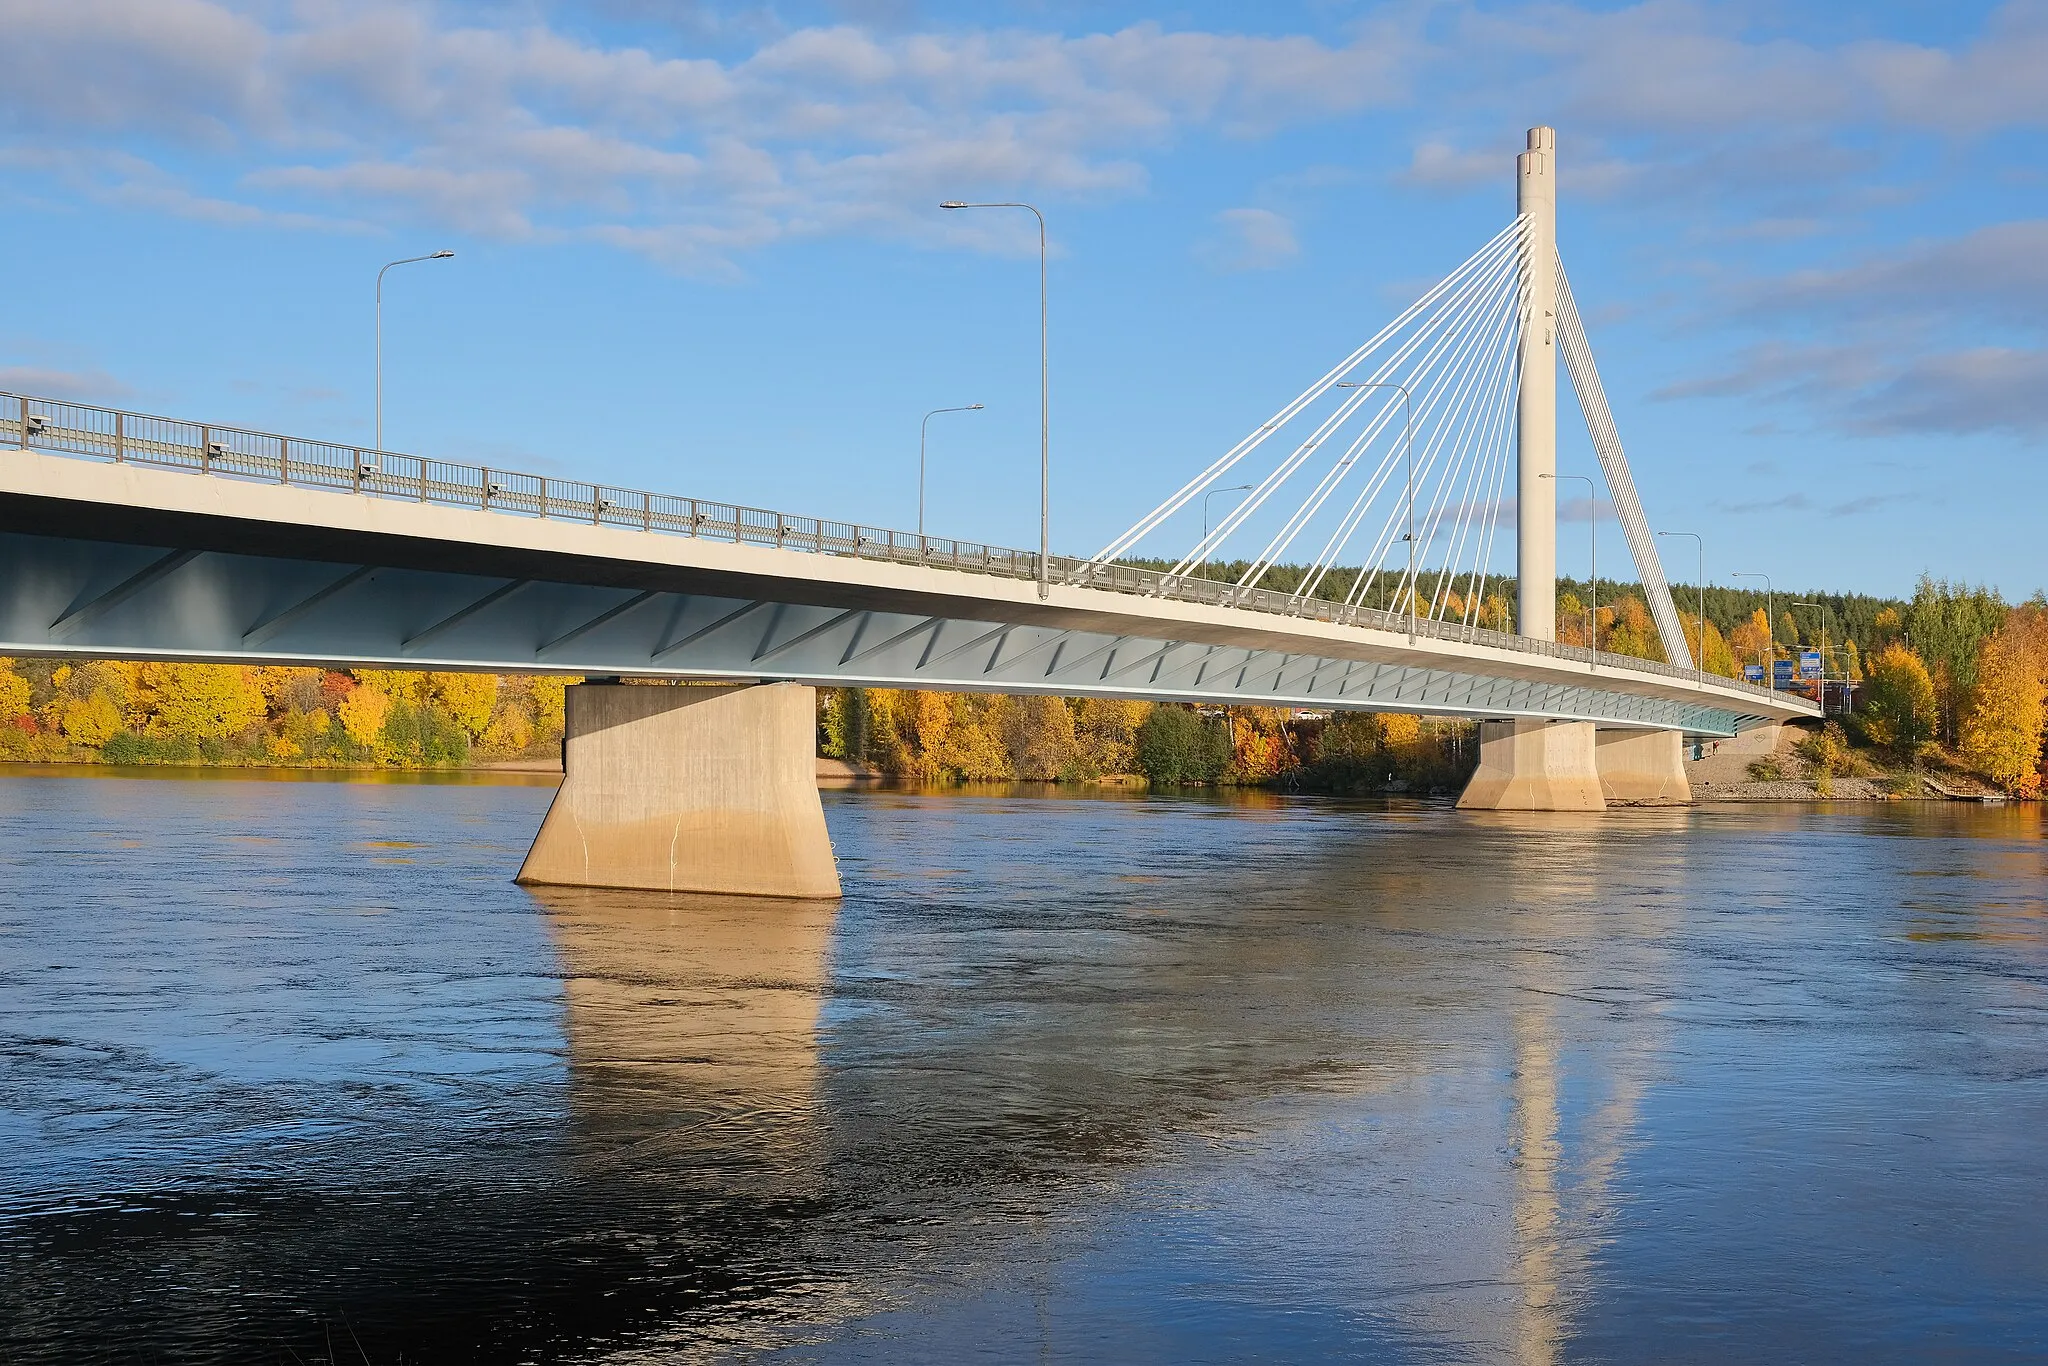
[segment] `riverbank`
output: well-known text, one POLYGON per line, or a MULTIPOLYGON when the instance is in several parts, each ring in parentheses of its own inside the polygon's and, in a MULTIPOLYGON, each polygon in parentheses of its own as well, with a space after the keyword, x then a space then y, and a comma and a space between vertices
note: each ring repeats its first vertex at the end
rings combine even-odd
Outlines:
POLYGON ((1854 751, 1850 761, 1865 772, 1823 774, 1801 746, 1812 732, 1789 725, 1778 730, 1773 747, 1760 747, 1744 739, 1709 745, 1703 757, 1686 761, 1685 772, 1695 802, 1876 801, 2003 802, 2006 796, 1975 776, 1946 769, 1936 770, 1916 765, 1881 766, 1870 751, 1854 751))

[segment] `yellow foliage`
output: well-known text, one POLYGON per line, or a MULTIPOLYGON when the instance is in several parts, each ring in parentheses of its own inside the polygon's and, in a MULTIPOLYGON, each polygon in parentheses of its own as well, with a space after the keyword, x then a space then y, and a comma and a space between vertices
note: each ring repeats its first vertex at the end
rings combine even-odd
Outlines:
POLYGON ((302 700, 318 696, 324 673, 322 669, 275 666, 254 669, 255 681, 273 714, 281 714, 301 704, 302 700))
POLYGON ((1868 667, 1863 706, 1864 729, 1872 742, 1911 756, 1933 735, 1936 698, 1932 680, 1920 656, 1904 645, 1895 641, 1874 657, 1868 667))
POLYGON ((146 717, 145 726, 151 734, 204 740, 224 738, 264 719, 267 705, 251 669, 242 666, 174 663, 147 663, 138 670, 139 705, 146 717))
POLYGON ((513 705, 501 708, 481 737, 481 745, 486 749, 503 753, 515 753, 525 750, 533 741, 533 726, 524 709, 513 705))
POLYGON ((348 694, 339 704, 337 713, 349 738, 358 745, 367 747, 374 746, 380 736, 394 699, 376 687, 364 682, 348 694))
POLYGON ((943 771, 946 745, 953 718, 953 709, 946 695, 934 692, 915 691, 905 694, 910 742, 908 775, 927 782, 936 780, 943 771))
POLYGON ((1153 706, 1150 702, 1092 698, 1080 699, 1074 720, 1080 764, 1087 770, 1098 775, 1135 773, 1136 769, 1136 735, 1153 706))
POLYGON ((303 751, 299 745, 287 736, 272 734, 265 739, 265 751, 272 759, 285 760, 300 757, 303 751))
POLYGON ((1756 663, 1764 665, 1768 674, 1769 662, 1773 656, 1769 618, 1763 608, 1755 610, 1750 618, 1737 625, 1731 633, 1730 642, 1735 655, 1743 663, 1756 663))
POLYGON ((428 698, 428 675, 420 672, 366 669, 357 669, 350 671, 360 685, 377 690, 393 701, 401 701, 415 705, 423 704, 428 698))
POLYGON ((1400 713, 1384 713, 1380 718, 1382 743, 1390 750, 1397 750, 1414 745, 1419 741, 1421 734, 1421 719, 1417 715, 1400 713))
POLYGON ((58 727, 65 738, 75 744, 97 747, 126 728, 122 710, 106 691, 95 691, 89 698, 69 698, 62 703, 58 713, 58 727))
POLYGON ((1979 652, 1974 703, 1963 721, 1959 745, 1963 756, 1975 769, 2013 795, 2034 798, 2041 790, 2040 766, 2044 720, 2044 696, 2041 661, 2037 659, 2027 632, 2010 625, 1984 640, 1979 652))
POLYGON ((534 702, 534 722, 537 733, 542 736, 560 734, 564 725, 565 705, 564 696, 567 686, 582 680, 574 676, 535 675, 528 680, 528 686, 534 702))
POLYGON ((1011 699, 1001 695, 976 697, 958 693, 949 697, 951 716, 940 752, 935 757, 940 772, 969 781, 985 781, 1011 778, 1016 776, 1002 738, 1011 708, 1011 699))
POLYGON ((32 698, 32 690, 28 681, 12 671, 12 659, 0 658, 0 722, 9 722, 28 711, 32 698))
POLYGON ((1706 673, 1729 677, 1739 676, 1740 669, 1734 653, 1714 622, 1709 619, 1703 623, 1698 616, 1686 617, 1682 615, 1681 622, 1688 649, 1703 666, 1706 673), (1703 624, 1705 635, 1705 644, 1703 653, 1701 643, 1701 628, 1703 624))
POLYGON ((1027 696, 1017 698, 1009 711, 1007 741, 1018 777, 1046 782, 1057 779, 1076 764, 1080 751, 1073 710, 1058 696, 1027 696))
POLYGON ((472 741, 478 740, 489 726, 499 690, 499 680, 494 674, 463 672, 437 672, 426 675, 432 694, 464 729, 472 741))
POLYGON ((1610 606, 1603 606, 1599 611, 1599 633, 1601 649, 1614 654, 1663 661, 1665 657, 1661 641, 1647 608, 1639 597, 1629 594, 1610 606))

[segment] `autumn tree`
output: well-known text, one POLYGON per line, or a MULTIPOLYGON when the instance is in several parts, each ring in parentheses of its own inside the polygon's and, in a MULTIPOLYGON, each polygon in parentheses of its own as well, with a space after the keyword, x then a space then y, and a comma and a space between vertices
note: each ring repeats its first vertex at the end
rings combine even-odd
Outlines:
POLYGON ((1292 765, 1293 757, 1286 730, 1286 711, 1280 708, 1245 706, 1228 709, 1227 717, 1231 730, 1232 753, 1230 773, 1238 782, 1255 783, 1270 781, 1292 765))
POLYGON ((1011 764, 1017 777, 1037 781, 1053 781, 1071 773, 1081 755, 1073 710, 1063 698, 1047 696, 1019 697, 1009 712, 1007 742, 1011 764))
POLYGON ((1910 759, 1933 737, 1936 709, 1934 684, 1922 659, 1911 649, 1896 641, 1873 658, 1868 667, 1863 718, 1866 735, 1873 743, 1910 759))
POLYGON ((425 675, 430 695, 465 732, 471 741, 479 740, 489 727, 498 698, 499 681, 496 675, 474 672, 436 672, 425 675))
POLYGON ((1124 775, 1140 772, 1136 756, 1136 736, 1154 704, 1144 701, 1088 697, 1081 699, 1075 709, 1075 723, 1078 768, 1087 776, 1124 775))
POLYGON ((1938 737, 1953 744, 1958 738, 1961 717, 1968 709, 1971 690, 1976 682, 1976 667, 1982 642, 2003 625, 2009 611, 1996 591, 1921 575, 1904 616, 1904 630, 1915 652, 1925 660, 1936 691, 1938 737))
POLYGON ((10 658, 0 658, 0 724, 10 723, 29 712, 32 699, 32 688, 27 680, 14 671, 14 660, 10 658))
POLYGON ((1735 654, 1742 663, 1760 663, 1768 674, 1774 654, 1769 617, 1763 608, 1757 608, 1749 617, 1734 627, 1730 637, 1730 644, 1735 654))
POLYGON ((1613 654, 1663 661, 1664 655, 1661 639, 1646 607, 1639 597, 1629 593, 1611 606, 1600 608, 1600 636, 1603 648, 1613 654))
POLYGON ((203 742, 223 739, 266 719, 267 704, 251 668, 232 665, 172 663, 150 663, 140 666, 137 680, 140 705, 147 717, 145 727, 150 734, 203 742))
POLYGON ((348 693, 337 708, 337 714, 349 739, 359 747, 375 750, 394 703, 391 696, 378 687, 363 682, 348 693))
POLYGON ((2014 796, 2031 798, 2040 795, 2044 705, 2043 666, 2030 633, 2016 620, 1982 642, 1974 668, 1975 684, 1971 704, 1960 727, 1960 750, 1964 761, 2014 796))

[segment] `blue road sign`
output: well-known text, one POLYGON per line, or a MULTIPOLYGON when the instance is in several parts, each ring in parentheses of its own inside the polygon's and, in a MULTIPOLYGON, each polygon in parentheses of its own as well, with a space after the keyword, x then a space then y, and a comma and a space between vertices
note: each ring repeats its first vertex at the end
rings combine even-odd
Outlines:
POLYGON ((1787 659, 1775 659, 1773 663, 1773 679, 1774 687, 1780 690, 1788 689, 1794 678, 1794 661, 1787 659))
POLYGON ((1816 679, 1821 677, 1822 672, 1821 655, 1818 650, 1803 650, 1799 662, 1799 672, 1801 677, 1807 679, 1816 679))
POLYGON ((1744 669, 1744 676, 1746 681, 1755 684, 1763 683, 1765 675, 1764 667, 1760 664, 1745 664, 1744 669))

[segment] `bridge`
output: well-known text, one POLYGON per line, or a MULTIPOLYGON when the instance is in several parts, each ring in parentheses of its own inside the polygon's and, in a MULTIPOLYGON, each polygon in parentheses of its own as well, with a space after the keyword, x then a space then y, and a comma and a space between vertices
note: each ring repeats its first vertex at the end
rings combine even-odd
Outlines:
POLYGON ((570 690, 564 785, 521 876, 538 882, 829 896, 839 888, 811 775, 814 686, 876 686, 1397 711, 1483 720, 1480 767, 1460 804, 1477 808, 1598 809, 1607 801, 1684 798, 1681 742, 1816 713, 1805 698, 1707 674, 1693 662, 1555 248, 1551 130, 1535 129, 1518 164, 1518 215, 1411 307, 1092 558, 1070 558, 26 396, 1 396, 0 517, 0 654, 580 674, 600 681, 570 690), (1586 420, 1669 664, 1555 640, 1556 376, 1561 351, 1586 420), (1486 624, 1509 469, 1515 469, 1517 631, 1486 624), (1223 490, 1245 495, 1163 569, 1130 563, 1223 490), (1266 585, 1296 545, 1321 547, 1291 588, 1266 585), (634 678, 727 684, 669 689, 622 686, 634 678), (1219 578, 1217 567, 1240 544, 1247 569, 1219 578))

